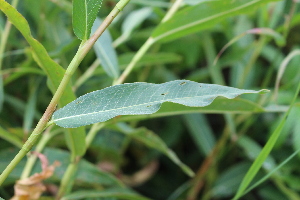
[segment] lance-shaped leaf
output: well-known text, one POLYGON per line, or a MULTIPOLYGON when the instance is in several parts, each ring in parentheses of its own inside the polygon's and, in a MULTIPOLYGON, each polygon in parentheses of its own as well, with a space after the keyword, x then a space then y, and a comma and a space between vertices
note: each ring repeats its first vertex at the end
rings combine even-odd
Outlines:
POLYGON ((73 29, 75 34, 79 39, 84 40, 88 39, 90 35, 94 20, 95 20, 99 9, 101 6, 102 0, 73 0, 73 29))
MULTIPOLYGON (((94 49, 98 59, 99 59, 103 68, 108 75, 113 78, 117 78, 118 77, 120 73, 118 61, 116 52, 112 45, 112 39, 110 34, 108 30, 106 30, 96 42, 94 46, 94 49)), ((97 17, 92 28, 92 33, 94 33, 100 25, 103 22, 98 18, 97 17)))
POLYGON ((188 106, 201 107, 209 105, 218 96, 223 96, 231 99, 241 94, 248 93, 254 93, 265 92, 265 90, 256 91, 252 90, 245 90, 212 84, 203 84, 185 80, 177 80, 161 84, 141 83, 134 83, 111 86, 107 88, 89 93, 78 98, 53 114, 53 122, 60 126, 68 128, 72 128, 106 121, 116 116, 123 115, 152 114, 159 110, 160 107, 163 102, 170 102, 182 104, 188 106))
POLYGON ((201 30, 209 28, 213 26, 217 23, 223 20, 227 17, 243 14, 246 12, 252 11, 262 5, 269 2, 275 1, 277 0, 236 0, 232 1, 228 0, 221 1, 211 1, 200 3, 190 7, 188 7, 177 13, 169 20, 164 23, 161 23, 155 30, 152 35, 155 40, 168 41, 173 40, 186 35, 194 33, 201 30))

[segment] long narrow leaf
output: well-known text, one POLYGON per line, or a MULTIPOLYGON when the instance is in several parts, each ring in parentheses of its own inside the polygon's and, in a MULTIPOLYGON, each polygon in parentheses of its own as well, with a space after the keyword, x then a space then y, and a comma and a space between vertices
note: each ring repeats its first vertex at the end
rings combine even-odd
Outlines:
POLYGON ((256 93, 265 92, 265 90, 256 91, 252 90, 244 90, 212 84, 202 84, 186 80, 177 80, 161 84, 141 83, 136 83, 117 85, 89 93, 80 97, 63 108, 55 112, 52 119, 57 125, 68 128, 73 128, 99 122, 106 121, 118 115, 123 115, 152 114, 159 110, 160 107, 163 102, 172 102, 194 107, 202 107, 211 104, 216 97, 221 96, 231 99, 239 95, 246 93, 256 93))
MULTIPOLYGON (((103 68, 108 75, 113 78, 118 78, 120 73, 117 55, 115 50, 112 45, 112 39, 110 34, 107 29, 96 42, 93 48, 94 48, 96 54, 98 59, 101 61, 101 66, 102 64, 103 68)), ((95 32, 102 22, 99 18, 96 18, 96 19, 92 28, 92 33, 95 32)))
POLYGON ((168 148, 168 147, 163 140, 154 133, 148 129, 144 128, 133 129, 129 127, 122 123, 118 123, 118 127, 120 131, 124 133, 131 138, 140 142, 147 146, 156 150, 168 157, 171 160, 182 169, 183 173, 184 171, 188 176, 192 177, 194 176, 194 172, 186 165, 181 161, 175 153, 175 152, 168 148))
POLYGON ((243 14, 246 12, 252 11, 258 7, 264 4, 275 0, 236 0, 232 1, 228 0, 224 0, 220 1, 210 1, 203 3, 198 4, 194 6, 189 7, 181 11, 176 14, 169 20, 164 23, 160 24, 155 30, 152 35, 155 40, 168 41, 173 40, 186 35, 205 29, 209 28, 213 26, 217 23, 223 20, 227 17, 243 14))
POLYGON ((249 185, 267 158, 274 146, 285 124, 287 117, 290 113, 291 109, 293 106, 298 96, 300 89, 300 84, 299 82, 296 92, 288 110, 283 117, 279 124, 275 130, 271 135, 268 141, 264 147, 251 166, 244 178, 236 194, 233 199, 233 200, 237 200, 238 199, 242 196, 249 185))

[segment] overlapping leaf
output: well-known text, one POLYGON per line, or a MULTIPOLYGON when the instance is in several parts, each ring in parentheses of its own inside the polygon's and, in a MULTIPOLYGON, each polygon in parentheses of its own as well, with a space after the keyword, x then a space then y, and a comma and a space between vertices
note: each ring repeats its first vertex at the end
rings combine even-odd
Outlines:
POLYGON ((79 39, 84 40, 88 39, 89 38, 94 21, 96 18, 98 11, 101 6, 102 0, 73 0, 73 29, 75 34, 79 39))
POLYGON ((161 84, 141 83, 134 83, 118 85, 110 87, 84 95, 80 97, 63 108, 55 112, 52 119, 57 125, 68 128, 73 128, 99 122, 105 121, 119 115, 126 115, 149 114, 155 113, 160 107, 163 102, 172 102, 194 107, 202 107, 211 104, 214 99, 219 96, 223 96, 230 99, 234 98, 239 95, 246 93, 258 93, 264 91, 245 90, 212 84, 202 84, 186 80, 177 80, 161 84))
MULTIPOLYGON (((102 64, 103 68, 108 75, 113 78, 117 78, 118 77, 120 73, 117 55, 115 50, 112 45, 112 38, 107 29, 96 42, 94 46, 94 49, 98 59, 101 61, 101 66, 102 64)), ((98 18, 97 17, 92 28, 92 33, 94 33, 100 25, 103 22, 98 18)))
POLYGON ((177 13, 169 20, 164 23, 160 24, 155 30, 152 36, 156 40, 167 41, 175 39, 205 29, 209 28, 213 26, 220 21, 224 20, 227 17, 234 16, 239 14, 243 14, 248 11, 251 11, 259 6, 272 1, 277 1, 275 0, 238 0, 232 1, 228 0, 224 1, 220 1, 209 1, 204 3, 200 3, 193 6, 187 8, 177 13))

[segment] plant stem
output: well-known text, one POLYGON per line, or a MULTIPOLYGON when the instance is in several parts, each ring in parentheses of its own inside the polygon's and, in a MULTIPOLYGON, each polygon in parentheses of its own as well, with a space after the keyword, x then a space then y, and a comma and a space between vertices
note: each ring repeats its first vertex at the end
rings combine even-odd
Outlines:
MULTIPOLYGON (((129 64, 119 78, 115 81, 114 81, 113 85, 122 84, 130 73, 137 63, 144 55, 149 49, 156 41, 156 39, 149 37, 147 40, 138 51, 133 58, 129 64)), ((170 19, 175 13, 179 8, 182 1, 183 0, 176 0, 169 10, 168 11, 165 16, 162 20, 162 23, 170 19)))
POLYGON ((94 125, 93 125, 89 132, 88 133, 86 139, 86 146, 89 147, 96 135, 98 131, 104 127, 105 125, 105 123, 98 123, 94 125))
POLYGON ((58 194, 56 198, 57 200, 61 199, 62 196, 64 196, 64 194, 70 192, 70 191, 72 188, 74 182, 75 176, 76 173, 78 168, 78 164, 80 160, 79 156, 77 159, 69 164, 67 169, 62 179, 58 194))
POLYGON ((0 186, 7 177, 16 166, 26 154, 30 151, 33 146, 37 141, 40 135, 46 127, 48 122, 56 108, 56 104, 57 105, 63 93, 73 74, 79 65, 82 60, 92 47, 96 41, 101 35, 108 26, 125 5, 129 2, 129 0, 125 0, 118 3, 108 16, 99 27, 93 36, 85 42, 83 41, 78 50, 67 69, 63 78, 59 86, 47 108, 45 112, 34 130, 31 135, 25 143, 20 151, 6 168, 0 176, 0 186))
POLYGON ((164 17, 161 22, 163 23, 170 19, 176 12, 179 8, 181 4, 183 1, 184 0, 176 0, 172 6, 169 10, 164 17))
MULTIPOLYGON (((60 133, 62 131, 57 130, 53 132, 50 132, 51 128, 48 128, 42 136, 41 140, 40 140, 35 149, 35 152, 37 152, 41 153, 44 148, 49 141, 56 135, 60 133)), ((31 155, 27 161, 21 176, 21 179, 24 179, 30 175, 31 170, 33 167, 37 158, 37 156, 35 155, 31 155)))
POLYGON ((132 69, 136 66, 137 62, 142 58, 147 51, 152 45, 155 41, 152 37, 149 37, 147 40, 135 55, 129 64, 121 75, 113 84, 113 85, 122 84, 130 73, 131 73, 132 69))
MULTIPOLYGON (((87 53, 92 47, 96 41, 113 20, 120 12, 129 2, 131 0, 120 0, 122 1, 118 2, 114 8, 101 24, 94 34, 85 42, 82 46, 83 52, 87 53)), ((70 191, 72 187, 74 178, 75 178, 75 173, 77 172, 78 164, 81 158, 82 157, 76 157, 75 159, 71 161, 70 165, 69 165, 66 173, 64 174, 57 198, 58 199, 60 198, 70 191)), ((88 147, 92 141, 97 132, 97 131, 93 132, 92 133, 91 130, 86 139, 87 141, 86 147, 88 147)), ((93 127, 96 128, 92 130, 98 130, 102 128, 102 124, 98 127, 93 127)))

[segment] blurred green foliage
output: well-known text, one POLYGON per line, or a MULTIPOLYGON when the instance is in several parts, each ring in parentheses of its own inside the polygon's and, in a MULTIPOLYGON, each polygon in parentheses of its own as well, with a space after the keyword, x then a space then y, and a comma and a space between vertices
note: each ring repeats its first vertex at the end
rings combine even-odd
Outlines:
MULTIPOLYGON (((243 10, 236 16, 222 16, 204 29, 183 35, 171 41, 154 44, 138 63, 125 82, 140 82, 161 83, 178 79, 185 79, 205 83, 221 84, 244 89, 271 89, 270 93, 262 96, 256 95, 244 95, 235 100, 241 107, 235 112, 229 112, 236 104, 227 104, 220 108, 220 104, 198 111, 181 108, 177 105, 166 105, 156 116, 126 116, 114 118, 101 129, 80 161, 72 192, 91 190, 106 191, 107 197, 89 197, 94 200, 139 198, 138 193, 147 198, 159 200, 168 200, 199 199, 231 199, 235 194, 242 180, 252 163, 275 130, 294 95, 300 79, 300 56, 293 58, 285 70, 280 85, 278 98, 274 100, 274 90, 276 78, 280 65, 290 52, 299 48, 300 6, 296 1, 284 0, 261 5, 250 10, 243 10), (129 134, 156 134, 178 157, 185 164, 195 171, 196 177, 190 178, 162 152, 129 134), (212 64, 220 51, 228 42, 244 32, 254 28, 270 28, 283 36, 287 43, 283 46, 278 46, 272 37, 262 34, 245 35, 230 46, 219 58, 217 65, 212 64), (115 191, 123 192, 123 196, 108 196, 115 191), (182 112, 172 114, 172 110, 182 110, 182 112)), ((12 27, 5 50, 0 73, 3 80, 3 106, 0 112, 0 171, 4 170, 32 130, 51 99, 52 95, 46 73, 40 69, 33 55, 33 50, 15 27, 12 27)), ((21 0, 16 8, 28 21, 32 35, 45 47, 51 58, 64 68, 68 66, 80 43, 72 31, 71 0, 21 0)), ((171 3, 165 0, 132 0, 108 29, 114 42, 124 33, 123 25, 132 13, 145 8, 151 11, 129 31, 131 34, 117 43, 112 43, 118 56, 118 61, 121 71, 125 68, 144 42, 152 35, 158 34, 161 21, 171 3)), ((297 155, 271 175, 269 179, 242 197, 246 200, 262 199, 269 200, 299 199, 300 157, 297 155)), ((254 179, 252 184, 267 174, 300 148, 300 128, 299 123, 300 107, 299 99, 288 116, 278 140, 273 150, 254 179)), ((98 62, 93 68, 97 55, 92 51, 87 54, 72 79, 73 92, 78 96, 110 86, 113 81, 98 62), (89 69, 92 73, 84 78, 85 74, 89 69)), ((57 159, 61 164, 51 178, 46 181, 46 185, 55 185, 54 190, 48 190, 45 196, 54 196, 61 180, 68 166, 70 154, 63 136, 64 129, 54 126, 49 131, 52 138, 47 141, 47 146, 43 152, 52 164, 57 159)), ((20 176, 25 164, 25 158, 13 172, 0 190, 0 196, 8 200, 13 194, 13 184, 20 176)), ((179 11, 194 9, 205 5, 218 6, 218 2, 194 1, 185 0, 179 11)), ((104 0, 98 17, 103 18, 111 11, 117 1, 111 0, 104 0)), ((1 13, 0 18, 0 36, 2 36, 6 20, 5 16, 1 13)), ((40 162, 36 163, 33 172, 40 172, 40 162)), ((86 126, 86 132, 90 130, 91 126, 86 126)), ((184 14, 179 13, 179 19, 184 14)))

